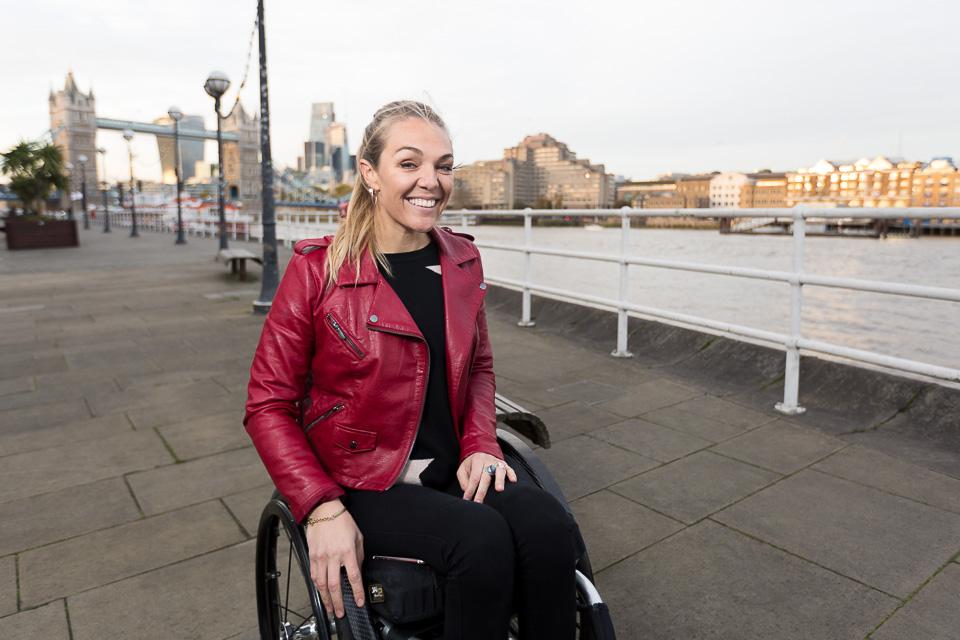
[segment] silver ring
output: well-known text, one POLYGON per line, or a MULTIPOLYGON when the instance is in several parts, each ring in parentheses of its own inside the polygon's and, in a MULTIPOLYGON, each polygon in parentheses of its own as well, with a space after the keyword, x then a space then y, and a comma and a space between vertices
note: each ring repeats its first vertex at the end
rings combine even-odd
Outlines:
POLYGON ((489 475, 494 476, 496 473, 497 469, 497 465, 493 464, 489 464, 485 469, 485 470, 489 475))

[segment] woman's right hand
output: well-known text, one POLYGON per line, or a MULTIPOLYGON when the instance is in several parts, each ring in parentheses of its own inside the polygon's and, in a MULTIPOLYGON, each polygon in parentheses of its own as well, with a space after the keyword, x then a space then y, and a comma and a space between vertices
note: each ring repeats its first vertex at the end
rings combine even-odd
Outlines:
MULTIPOLYGON (((346 568, 346 573, 354 594, 354 599, 358 606, 364 606, 364 591, 360 570, 363 560, 363 541, 361 533, 349 512, 345 512, 331 520, 306 525, 306 535, 309 552, 311 576, 328 615, 333 612, 339 618, 345 616, 341 588, 341 566, 346 568)), ((311 519, 331 516, 343 510, 343 504, 337 499, 319 505, 310 514, 311 519)))

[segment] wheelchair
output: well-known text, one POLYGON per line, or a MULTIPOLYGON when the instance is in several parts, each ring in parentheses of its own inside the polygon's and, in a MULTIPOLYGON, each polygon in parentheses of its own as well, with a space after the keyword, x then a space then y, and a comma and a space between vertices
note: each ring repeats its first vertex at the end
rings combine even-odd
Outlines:
MULTIPOLYGON (((442 637, 442 618, 437 618, 406 626, 379 617, 367 608, 360 610, 354 605, 348 584, 344 581, 344 599, 346 615, 340 619, 327 615, 309 573, 309 559, 304 528, 295 521, 284 498, 276 490, 262 512, 258 529, 256 547, 256 587, 259 628, 262 640, 410 640, 436 640, 442 637)), ((548 431, 541 420, 498 393, 496 397, 498 441, 508 462, 522 479, 532 482, 554 495, 569 512, 567 502, 554 478, 525 442, 504 428, 509 427, 545 449, 550 446, 548 431)), ((593 571, 585 549, 576 563, 577 613, 577 639, 582 640, 615 640, 615 633, 607 607, 593 583, 593 571)), ((507 640, 521 640, 515 616, 511 621, 507 640)))

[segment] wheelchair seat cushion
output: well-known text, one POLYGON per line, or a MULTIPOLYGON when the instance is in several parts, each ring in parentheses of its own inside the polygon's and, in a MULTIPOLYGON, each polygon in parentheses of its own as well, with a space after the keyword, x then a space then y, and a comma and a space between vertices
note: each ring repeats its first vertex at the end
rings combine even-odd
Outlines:
POLYGON ((395 624, 409 624, 440 616, 443 609, 443 598, 442 589, 436 574, 429 566, 419 560, 381 556, 374 556, 364 562, 362 572, 367 594, 367 602, 377 615, 395 624))

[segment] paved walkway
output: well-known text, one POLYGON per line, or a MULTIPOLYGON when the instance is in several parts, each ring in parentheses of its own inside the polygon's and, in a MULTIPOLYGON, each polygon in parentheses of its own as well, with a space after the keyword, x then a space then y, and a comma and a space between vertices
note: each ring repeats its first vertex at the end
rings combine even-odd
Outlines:
MULTIPOLYGON (((185 247, 174 247, 172 236, 147 233, 134 241, 121 229, 108 236, 94 230, 81 234, 82 248, 0 254, 0 636, 87 640, 115 635, 163 639, 255 637, 252 533, 271 486, 240 424, 248 366, 263 319, 249 313, 260 284, 234 282, 213 258, 215 241, 194 239, 185 247)), ((500 391, 541 414, 556 444, 541 453, 567 493, 587 538, 602 593, 610 604, 620 638, 829 639, 956 639, 960 634, 960 481, 812 428, 736 402, 698 383, 668 377, 642 360, 620 361, 541 329, 518 329, 514 318, 496 310, 490 317, 500 391)))

